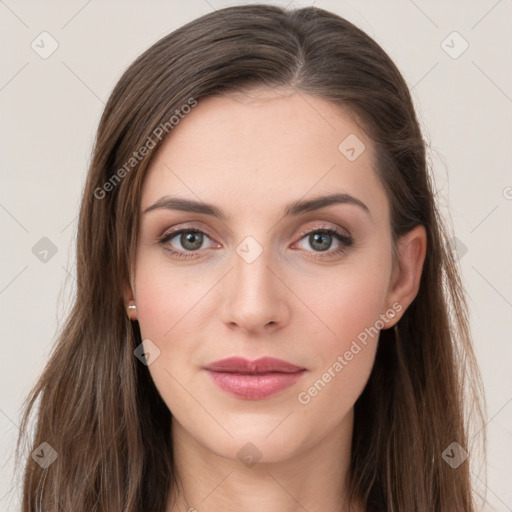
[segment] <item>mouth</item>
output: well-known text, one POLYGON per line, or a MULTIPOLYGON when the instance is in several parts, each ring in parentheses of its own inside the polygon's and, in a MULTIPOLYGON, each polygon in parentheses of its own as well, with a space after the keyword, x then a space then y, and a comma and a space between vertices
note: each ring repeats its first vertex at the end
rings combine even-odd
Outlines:
POLYGON ((227 393, 242 399, 253 400, 260 400, 274 395, 295 384, 305 373, 306 369, 278 359, 268 357, 262 358, 252 362, 242 358, 235 357, 218 361, 204 367, 215 385, 227 393))

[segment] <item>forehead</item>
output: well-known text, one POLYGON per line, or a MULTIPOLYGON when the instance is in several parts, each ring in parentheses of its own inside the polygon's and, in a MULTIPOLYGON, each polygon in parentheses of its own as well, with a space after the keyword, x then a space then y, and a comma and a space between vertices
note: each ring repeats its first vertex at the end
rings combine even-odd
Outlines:
POLYGON ((172 129, 153 158, 145 177, 141 202, 142 211, 166 193, 207 202, 227 204, 223 209, 230 213, 229 204, 237 213, 241 209, 255 213, 284 205, 299 198, 334 192, 343 192, 354 196, 369 205, 376 215, 387 216, 387 197, 374 169, 374 148, 371 141, 341 108, 324 99, 291 89, 273 89, 259 88, 243 93, 232 93, 204 98, 172 129))

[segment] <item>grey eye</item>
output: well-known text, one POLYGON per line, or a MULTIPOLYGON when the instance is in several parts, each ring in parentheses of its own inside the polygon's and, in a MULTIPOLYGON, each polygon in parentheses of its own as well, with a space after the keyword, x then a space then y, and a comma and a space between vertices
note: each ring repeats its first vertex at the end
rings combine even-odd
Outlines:
POLYGON ((179 241, 182 247, 186 250, 194 251, 200 249, 203 243, 203 233, 196 231, 187 231, 179 234, 179 241))
POLYGON ((319 251, 324 251, 329 249, 332 243, 332 237, 329 233, 321 232, 315 232, 317 233, 309 234, 308 241, 313 249, 317 249, 319 251))

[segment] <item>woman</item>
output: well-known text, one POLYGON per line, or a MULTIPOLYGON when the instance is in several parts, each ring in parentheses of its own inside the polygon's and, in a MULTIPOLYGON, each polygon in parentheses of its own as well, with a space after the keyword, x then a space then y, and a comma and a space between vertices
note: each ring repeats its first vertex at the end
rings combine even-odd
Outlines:
POLYGON ((221 9, 185 25, 157 42, 128 68, 113 91, 102 116, 81 205, 77 246, 77 294, 75 304, 46 368, 27 401, 22 432, 36 400, 40 399, 36 427, 25 469, 22 510, 124 511, 232 510, 475 511, 469 466, 468 405, 481 420, 481 387, 470 338, 464 293, 435 202, 425 159, 425 146, 408 89, 395 65, 378 44, 345 19, 315 7, 289 11, 273 6, 254 5, 221 9))

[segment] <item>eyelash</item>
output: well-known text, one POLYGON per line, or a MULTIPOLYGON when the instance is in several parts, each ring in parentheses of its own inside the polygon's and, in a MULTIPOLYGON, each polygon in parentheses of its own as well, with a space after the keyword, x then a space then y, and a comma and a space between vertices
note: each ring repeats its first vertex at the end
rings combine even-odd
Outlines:
MULTIPOLYGON (((354 242, 351 237, 346 235, 335 228, 325 226, 325 227, 318 228, 302 233, 299 238, 299 241, 310 235, 317 233, 333 235, 341 244, 339 248, 329 251, 313 251, 314 253, 313 259, 327 259, 346 252, 348 248, 352 246, 354 242)), ((194 228, 182 228, 163 235, 158 241, 162 246, 177 236, 183 233, 200 233, 207 236, 208 238, 212 238, 208 234, 201 230, 194 228)), ((178 251, 165 247, 165 250, 169 252, 173 257, 177 257, 179 259, 189 259, 195 255, 198 251, 190 251, 184 252, 178 251)))

